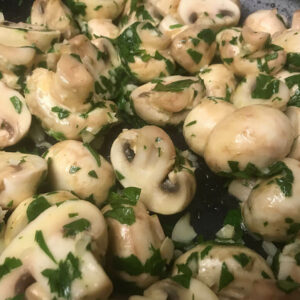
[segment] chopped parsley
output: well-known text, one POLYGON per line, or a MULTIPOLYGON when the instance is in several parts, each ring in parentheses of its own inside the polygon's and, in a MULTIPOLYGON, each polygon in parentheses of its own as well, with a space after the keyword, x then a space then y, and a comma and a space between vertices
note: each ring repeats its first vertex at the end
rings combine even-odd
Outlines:
POLYGON ((55 263, 57 263, 53 255, 49 249, 44 238, 43 233, 42 231, 38 230, 35 235, 35 240, 39 246, 48 257, 55 263))
POLYGON ((200 39, 204 40, 207 44, 211 45, 215 40, 215 33, 210 29, 204 29, 198 33, 197 37, 200 39))
POLYGON ((45 197, 41 196, 36 196, 34 200, 29 204, 26 212, 28 221, 29 222, 33 221, 36 218, 44 211, 50 207, 52 206, 50 204, 45 197))
POLYGON ((125 176, 122 174, 117 170, 115 170, 115 172, 117 180, 121 181, 121 180, 125 179, 125 176))
POLYGON ((51 111, 57 113, 59 119, 64 119, 69 117, 70 113, 70 111, 69 111, 57 106, 54 107, 53 108, 52 106, 51 111))
POLYGON ((228 286, 234 279, 234 277, 232 273, 229 270, 226 263, 224 262, 223 261, 221 272, 219 283, 219 290, 217 291, 221 291, 224 288, 228 286))
POLYGON ((17 96, 14 96, 10 97, 10 100, 12 104, 14 107, 14 108, 18 114, 21 114, 22 110, 23 103, 21 101, 17 96))
POLYGON ((92 170, 88 172, 88 175, 93 178, 96 178, 97 180, 98 176, 95 170, 92 170))
POLYGON ((255 99, 259 98, 264 99, 268 99, 272 97, 273 95, 278 93, 280 81, 272 76, 267 75, 263 74, 258 74, 260 75, 256 77, 256 84, 255 88, 252 92, 251 96, 255 99))
POLYGON ((90 228, 91 224, 87 219, 83 218, 76 220, 63 226, 64 236, 65 237, 73 237, 79 233, 87 230, 90 228))
POLYGON ((153 89, 153 91, 174 92, 180 92, 189 87, 193 84, 196 83, 198 83, 199 82, 194 80, 188 79, 184 79, 186 80, 179 80, 165 85, 159 81, 153 89))
POLYGON ((197 123, 197 121, 195 120, 193 121, 192 121, 185 125, 185 127, 188 127, 193 125, 197 123))
POLYGON ((233 257, 243 268, 248 265, 249 262, 251 262, 252 258, 245 254, 245 253, 241 253, 238 255, 233 255, 233 257))
POLYGON ((300 288, 300 284, 294 281, 290 280, 279 280, 276 282, 276 286, 281 290, 287 294, 288 294, 299 288, 300 288))
POLYGON ((0 264, 0 279, 1 279, 6 275, 8 274, 13 270, 23 265, 21 260, 14 257, 6 257, 4 262, 1 266, 0 264))
POLYGON ((187 51, 187 52, 192 59, 196 64, 199 64, 203 56, 202 54, 197 51, 194 50, 190 48, 187 51))
POLYGON ((83 146, 87 148, 87 149, 92 155, 96 161, 96 162, 99 168, 100 166, 101 168, 101 161, 100 156, 97 151, 94 150, 88 143, 84 143, 83 146))
POLYGON ((70 175, 71 174, 74 174, 78 172, 81 168, 77 166, 71 166, 69 170, 70 175))

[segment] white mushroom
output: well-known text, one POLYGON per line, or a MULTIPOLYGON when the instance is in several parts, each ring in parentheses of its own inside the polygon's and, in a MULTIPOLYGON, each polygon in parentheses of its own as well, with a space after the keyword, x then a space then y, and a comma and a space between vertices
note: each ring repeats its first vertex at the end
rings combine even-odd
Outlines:
POLYGON ((189 288, 186 288, 181 285, 170 279, 165 279, 155 283, 146 290, 144 292, 144 296, 133 296, 129 297, 129 300, 190 300, 218 300, 217 296, 203 283, 196 279, 192 278, 190 282, 189 288))
POLYGON ((173 276, 181 274, 180 269, 177 267, 183 264, 188 267, 189 267, 193 275, 193 277, 201 281, 214 291, 220 300, 227 299, 243 299, 244 296, 247 295, 251 288, 251 283, 259 279, 263 279, 265 275, 274 278, 271 270, 263 258, 253 251, 243 246, 238 246, 211 244, 200 244, 179 257, 174 263, 173 276))
POLYGON ((290 151, 294 138, 294 132, 289 120, 282 112, 277 109, 264 105, 252 105, 241 108, 235 111, 217 124, 210 135, 204 151, 204 158, 209 167, 215 172, 229 172, 233 171, 230 162, 234 162, 240 170, 244 170, 249 163, 253 164, 259 169, 263 169, 278 160, 282 159, 287 156, 290 151))
MULTIPOLYGON (((71 193, 67 191, 59 191, 55 192, 51 192, 44 194, 36 195, 24 200, 20 203, 9 217, 7 221, 7 227, 6 225, 4 240, 6 248, 10 243, 27 225, 29 223, 38 217, 43 211, 47 209, 53 205, 57 204, 59 205, 65 201, 70 200, 79 200, 76 196, 71 193)), ((76 216, 76 214, 73 215, 76 216)))
POLYGON ((173 244, 171 240, 165 236, 157 215, 149 215, 143 203, 139 202, 134 205, 126 205, 123 216, 119 207, 119 218, 113 213, 116 208, 117 203, 115 201, 113 206, 109 205, 104 207, 102 211, 107 220, 109 235, 109 242, 108 259, 110 263, 110 267, 116 276, 127 282, 134 282, 138 287, 145 288, 157 281, 162 273, 166 271, 166 267, 170 262, 173 256, 173 244), (123 263, 130 257, 134 257, 139 263, 139 267, 123 263), (132 219, 127 218, 132 215, 132 219), (154 257, 156 261, 153 263, 154 257))
POLYGON ((284 111, 290 98, 290 92, 287 86, 284 81, 279 80, 275 77, 263 74, 253 75, 255 74, 250 74, 244 78, 232 95, 232 101, 235 106, 239 108, 250 105, 258 104, 262 104, 277 108, 284 111))
POLYGON ((277 32, 281 32, 287 29, 286 28, 286 27, 282 16, 279 14, 277 9, 272 9, 274 10, 259 10, 249 15, 246 19, 244 25, 249 27, 250 28, 254 31, 259 32, 264 32, 268 33, 272 35, 277 32))
POLYGON ((28 154, 0 151, 0 206, 7 208, 14 208, 22 201, 33 195, 36 191, 40 182, 45 178, 47 171, 47 164, 45 160, 38 156, 28 154))
POLYGON ((232 72, 222 64, 213 64, 208 67, 200 70, 200 76, 203 80, 206 88, 206 95, 209 97, 220 97, 230 101, 231 95, 235 89, 237 84, 233 72, 232 72))
POLYGON ((299 214, 300 206, 298 195, 300 191, 300 166, 299 161, 290 158, 286 158, 276 165, 280 172, 277 172, 275 176, 262 180, 251 193, 244 205, 242 210, 245 224, 250 231, 260 234, 265 240, 272 241, 286 241, 295 236, 299 229, 298 223, 300 222, 299 214))
POLYGON ((194 108, 187 116, 184 123, 183 128, 183 132, 186 142, 191 149, 192 150, 199 155, 203 156, 204 152, 209 136, 216 125, 227 116, 235 111, 235 107, 230 103, 223 100, 212 100, 204 98, 201 103, 194 108))
POLYGON ((164 34, 168 36, 173 40, 176 35, 182 32, 188 28, 190 26, 188 25, 184 25, 179 23, 177 19, 170 15, 168 15, 162 19, 159 25, 159 30, 164 34))
POLYGON ((6 270, 1 277, 0 282, 1 298, 6 299, 24 293, 27 299, 43 299, 44 294, 48 300, 54 297, 70 299, 107 299, 112 290, 111 282, 95 258, 94 253, 100 252, 105 253, 107 245, 107 230, 104 218, 98 209, 86 201, 67 201, 58 206, 54 205, 41 214, 21 231, 3 252, 0 257, 0 265, 6 270), (91 241, 92 251, 85 249, 91 241), (99 249, 93 250, 93 244, 99 249), (75 217, 71 216, 76 213, 75 217))
POLYGON ((160 15, 164 16, 171 15, 175 14, 178 8, 178 6, 180 2, 180 0, 147 0, 159 13, 160 15))
POLYGON ((260 72, 265 72, 269 74, 276 74, 282 69, 286 61, 286 53, 282 48, 273 46, 266 47, 270 41, 270 36, 268 33, 260 32, 256 32, 245 25, 243 28, 232 28, 221 31, 216 38, 219 48, 220 55, 226 67, 239 76, 245 76, 251 74, 256 74, 260 72))
POLYGON ((248 199, 251 192, 254 188, 255 187, 258 185, 259 181, 258 179, 236 179, 232 181, 231 182, 228 187, 228 193, 232 195, 239 200, 239 201, 244 202, 248 199))
POLYGON ((204 95, 205 91, 202 81, 196 77, 170 76, 162 79, 155 83, 151 82, 148 83, 136 88, 131 94, 131 99, 132 99, 135 111, 143 120, 150 124, 154 124, 159 126, 163 126, 168 124, 177 125, 184 120, 189 111, 199 103, 204 95))
POLYGON ((193 25, 188 28, 177 35, 172 42, 171 49, 171 53, 176 62, 189 72, 194 73, 200 70, 203 66, 209 65, 214 57, 216 49, 215 35, 213 31, 204 27, 201 25, 193 25))
POLYGON ((111 39, 114 39, 118 37, 119 33, 119 28, 115 25, 113 24, 111 19, 93 19, 88 22, 88 29, 93 38, 103 37, 107 37, 111 39))
POLYGON ((70 10, 65 6, 61 0, 35 0, 32 6, 31 11, 31 24, 43 26, 49 29, 57 30, 67 39, 79 33, 78 27, 74 21, 71 16, 72 14, 70 10))
POLYGON ((299 107, 291 106, 287 109, 286 114, 290 120, 292 125, 294 129, 296 138, 295 138, 291 151, 288 156, 297 160, 300 160, 300 137, 300 109, 299 107))
POLYGON ((0 149, 13 145, 20 141, 28 132, 31 124, 31 115, 26 105, 24 97, 18 92, 14 90, 7 87, 4 83, 0 82, 1 103, 0 120, 0 149))
POLYGON ((298 29, 299 31, 300 27, 300 10, 296 10, 293 15, 293 18, 291 28, 294 29, 298 29))
POLYGON ((49 169, 49 178, 51 187, 55 190, 67 190, 75 192, 80 198, 84 199, 91 198, 98 205, 106 200, 109 190, 113 186, 115 179, 114 172, 111 165, 88 144, 84 144, 78 141, 67 140, 56 144, 49 149, 46 156, 46 159, 50 160, 49 169))
POLYGON ((140 129, 124 130, 113 143, 111 150, 111 158, 112 164, 115 170, 120 173, 119 180, 124 187, 135 186, 142 189, 141 196, 141 200, 150 211, 156 212, 162 214, 173 214, 182 211, 191 201, 194 195, 196 186, 195 178, 191 167, 188 166, 183 157, 175 165, 175 159, 176 155, 175 148, 169 136, 161 129, 155 126, 146 126, 140 129))
POLYGON ((237 25, 239 21, 240 17, 240 0, 216 0, 212 2, 204 0, 181 0, 178 7, 177 14, 179 19, 185 24, 200 24, 204 26, 212 28, 217 30, 223 27, 229 27, 237 25))

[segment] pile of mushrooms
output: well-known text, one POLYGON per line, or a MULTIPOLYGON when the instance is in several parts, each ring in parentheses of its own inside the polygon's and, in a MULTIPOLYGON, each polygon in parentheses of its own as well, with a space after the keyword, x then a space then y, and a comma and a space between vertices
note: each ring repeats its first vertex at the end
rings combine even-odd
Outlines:
POLYGON ((291 300, 300 298, 300 203, 298 198, 300 183, 300 14, 296 10, 290 28, 276 9, 253 12, 240 24, 241 5, 239 0, 118 0, 114 1, 98 0, 67 1, 57 0, 34 0, 28 23, 14 23, 0 19, 0 146, 0 299, 57 300, 117 299, 144 300, 258 300, 262 299, 291 300), (213 172, 230 180, 227 191, 239 201, 239 208, 226 216, 223 225, 211 241, 202 241, 193 225, 192 214, 186 211, 201 206, 202 195, 196 180, 197 168, 205 164, 213 172), (262 256, 245 245, 244 231, 262 242, 262 247, 267 255, 262 256), (176 225, 168 229, 165 221, 168 217, 177 221, 176 225), (187 143, 185 148, 174 138, 174 132, 187 143), (109 130, 117 124, 116 131, 109 130))

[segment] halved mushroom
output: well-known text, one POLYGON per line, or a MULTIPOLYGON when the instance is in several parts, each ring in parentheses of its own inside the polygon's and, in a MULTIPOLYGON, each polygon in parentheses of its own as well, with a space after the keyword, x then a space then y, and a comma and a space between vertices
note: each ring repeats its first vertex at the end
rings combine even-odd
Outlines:
POLYGON ((165 279, 155 283, 146 290, 144 292, 144 296, 133 296, 129 297, 129 300, 217 300, 218 298, 207 286, 200 281, 196 279, 192 278, 190 281, 189 289, 183 286, 171 279, 165 279))
POLYGON ((101 156, 87 144, 84 144, 78 141, 68 140, 56 144, 49 149, 46 156, 46 159, 50 160, 49 171, 49 178, 51 187, 55 190, 66 190, 75 192, 82 199, 92 198, 98 206, 106 200, 110 188, 114 185, 115 177, 112 166, 101 156))
POLYGON ((111 39, 116 39, 119 35, 119 28, 115 25, 113 24, 111 19, 93 19, 88 22, 88 29, 93 38, 103 37, 107 37, 111 39))
POLYGON ((296 10, 293 15, 293 18, 291 28, 294 29, 298 29, 299 31, 300 27, 300 10, 296 10))
POLYGON ((47 172, 47 162, 39 156, 28 154, 0 151, 0 203, 1 207, 10 208, 14 208, 22 201, 33 195, 36 191, 40 182, 44 179, 47 172))
POLYGON ((99 251, 105 254, 107 245, 107 228, 102 214, 96 207, 86 201, 67 201, 58 206, 55 205, 47 209, 18 234, 0 256, 0 264, 6 271, 1 275, 0 283, 1 297, 5 299, 14 297, 20 294, 25 294, 27 299, 44 299, 43 295, 48 299, 56 298, 77 299, 107 299, 112 290, 112 284, 94 255, 99 251), (97 245, 98 249, 94 250, 93 245, 97 245), (91 250, 87 247, 91 243, 91 250))
POLYGON ((7 225, 5 231, 4 242, 6 247, 10 244, 13 239, 32 221, 38 217, 42 212, 52 206, 57 204, 59 205, 65 201, 70 200, 79 200, 75 195, 67 191, 57 191, 55 192, 51 192, 44 194, 36 195, 24 200, 20 203, 9 217, 7 221, 7 225))
POLYGON ((173 40, 177 34, 181 33, 189 27, 189 25, 184 25, 179 23, 177 19, 170 15, 168 15, 162 19, 159 25, 159 30, 164 34, 167 36, 168 36, 173 40))
POLYGON ((161 16, 174 15, 176 12, 177 11, 180 0, 148 0, 149 3, 158 11, 161 16))
POLYGON ((265 240, 272 241, 288 241, 298 233, 299 229, 298 223, 300 223, 299 213, 300 211, 300 203, 298 195, 300 191, 300 166, 299 161, 289 158, 284 158, 280 164, 282 165, 282 171, 278 174, 269 178, 262 180, 250 194, 249 198, 244 203, 242 210, 245 224, 250 231, 260 234, 265 240))
POLYGON ((203 79, 206 89, 206 95, 209 97, 219 97, 223 98, 228 101, 230 101, 231 95, 236 87, 236 80, 234 76, 234 73, 229 70, 222 64, 213 64, 208 67, 201 70, 199 76, 203 79))
POLYGON ((232 101, 235 106, 239 108, 250 105, 258 104, 262 104, 277 108, 284 111, 290 98, 290 92, 287 86, 284 81, 279 80, 272 76, 261 74, 256 75, 250 74, 242 81, 234 92, 232 96, 232 101))
POLYGON ((273 278, 273 275, 271 270, 263 258, 253 251, 248 248, 241 246, 210 244, 200 244, 179 257, 174 264, 173 275, 180 275, 180 266, 184 265, 189 268, 193 275, 193 277, 201 281, 214 291, 220 300, 227 299, 241 299, 248 294, 251 288, 251 284, 255 281, 264 278, 264 275, 273 278))
POLYGON ((209 136, 216 125, 228 115, 235 111, 235 107, 230 103, 223 100, 216 100, 204 98, 201 103, 194 108, 187 116, 184 122, 183 128, 183 132, 186 142, 191 149, 193 151, 199 155, 203 156, 205 147, 207 143, 209 136))
POLYGON ((68 39, 75 35, 79 33, 78 27, 75 22, 72 18, 72 14, 68 7, 65 6, 61 0, 35 0, 32 6, 31 11, 31 24, 43 26, 49 29, 53 30, 57 30, 61 33, 64 38, 68 39))
POLYGON ((50 30, 46 29, 42 26, 37 25, 33 25, 25 23, 16 23, 5 21, 0 24, 0 36, 1 44, 6 46, 15 47, 23 47, 27 46, 31 47, 34 46, 42 51, 46 51, 50 48, 54 41, 59 40, 60 36, 60 32, 56 30, 50 30))
POLYGON ((295 138, 291 151, 288 156, 297 160, 300 160, 300 108, 295 106, 291 106, 287 108, 286 114, 290 120, 295 132, 295 138))
POLYGON ((175 148, 169 136, 161 129, 155 126, 146 126, 140 129, 124 130, 113 143, 111 150, 111 159, 114 169, 122 174, 120 181, 124 187, 135 186, 142 189, 140 200, 144 203, 147 208, 151 211, 163 214, 173 214, 182 211, 191 201, 195 193, 196 184, 193 172, 193 168, 189 167, 186 162, 178 162, 175 165, 175 159, 176 155, 175 148))
POLYGON ((266 47, 270 41, 270 34, 262 32, 256 32, 245 25, 243 28, 232 28, 223 30, 218 34, 216 39, 219 47, 220 55, 226 67, 239 76, 246 76, 250 74, 256 74, 260 72, 264 72, 270 74, 276 74, 282 69, 286 61, 286 54, 284 50, 279 47, 266 47))
POLYGON ((265 32, 270 34, 271 35, 275 34, 277 32, 281 32, 287 29, 286 28, 286 27, 282 16, 279 14, 277 9, 274 9, 270 10, 259 10, 249 15, 246 19, 244 23, 245 26, 247 26, 256 32, 265 32))
POLYGON ((13 145, 20 141, 28 132, 31 124, 31 115, 26 105, 24 97, 18 92, 14 90, 7 87, 4 83, 0 82, 1 103, 0 118, 0 149, 13 145))
POLYGON ((212 2, 204 0, 181 0, 177 12, 178 18, 185 24, 197 24, 218 30, 221 28, 226 27, 236 26, 239 21, 241 12, 240 11, 240 0, 216 0, 212 2))
POLYGON ((119 211, 119 219, 114 215, 109 213, 114 211, 115 207, 110 205, 105 206, 102 211, 107 221, 109 236, 109 242, 108 259, 110 262, 110 267, 115 275, 125 281, 130 282, 134 282, 138 287, 145 288, 157 281, 162 273, 170 262, 173 256, 173 242, 168 238, 166 238, 157 215, 149 215, 143 203, 139 202, 135 205, 127 205, 122 217, 120 209, 119 211), (134 256, 139 263, 141 267, 135 269, 133 265, 122 266, 122 261, 134 256), (129 216, 129 212, 132 212, 133 219, 126 221, 126 216, 129 216), (156 261, 155 264, 152 262, 155 257, 156 261))
POLYGON ((199 103, 204 95, 205 91, 202 81, 196 77, 170 76, 162 79, 156 83, 150 82, 141 86, 136 88, 131 94, 131 98, 133 102, 136 113, 149 124, 154 124, 159 126, 163 126, 168 124, 177 125, 184 120, 189 111, 199 103))
POLYGON ((194 73, 200 70, 204 66, 209 65, 214 57, 216 49, 215 35, 213 31, 204 27, 201 25, 191 25, 187 29, 175 36, 171 46, 171 52, 172 56, 176 61, 179 64, 190 73, 194 73))
POLYGON ((289 120, 286 115, 277 109, 264 105, 250 105, 237 110, 230 114, 216 125, 209 137, 205 148, 204 155, 205 160, 209 167, 215 172, 231 172, 230 162, 236 162, 240 170, 244 170, 249 163, 254 164, 258 169, 262 169, 279 160, 287 156, 290 151, 295 135, 289 120))

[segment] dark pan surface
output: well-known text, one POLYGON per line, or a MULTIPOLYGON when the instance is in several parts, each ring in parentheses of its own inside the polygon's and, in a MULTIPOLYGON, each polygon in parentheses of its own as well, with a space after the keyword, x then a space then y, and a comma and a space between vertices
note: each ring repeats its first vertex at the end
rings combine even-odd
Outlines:
MULTIPOLYGON (((216 232, 222 227, 224 218, 229 209, 238 208, 238 203, 236 199, 228 195, 226 188, 226 180, 217 176, 210 171, 204 162, 203 159, 199 158, 199 167, 196 171, 197 185, 197 192, 194 200, 188 209, 191 213, 192 217, 192 222, 197 232, 203 236, 205 240, 210 239, 214 239, 216 232)), ((285 16, 290 22, 293 11, 300 8, 300 0, 275 0, 271 1, 267 0, 241 0, 242 4, 242 22, 250 13, 260 9, 267 9, 278 8, 279 12, 285 16)), ((32 4, 33 0, 0 0, 0 10, 5 14, 5 19, 13 21, 23 21, 30 15, 30 8, 32 4)), ((105 141, 101 153, 108 157, 111 145, 113 141, 121 131, 122 127, 118 127, 113 129, 105 141)), ((182 135, 176 128, 167 130, 175 144, 179 149, 184 150, 187 148, 182 135)), ((161 216, 162 223, 165 224, 166 234, 172 227, 181 214, 170 216, 161 216)), ((258 242, 246 234, 244 238, 246 245, 254 249, 263 255, 263 251, 260 246, 260 242, 258 242)))

